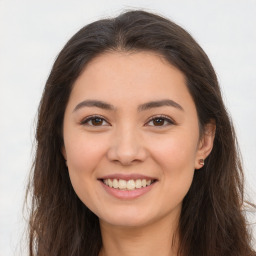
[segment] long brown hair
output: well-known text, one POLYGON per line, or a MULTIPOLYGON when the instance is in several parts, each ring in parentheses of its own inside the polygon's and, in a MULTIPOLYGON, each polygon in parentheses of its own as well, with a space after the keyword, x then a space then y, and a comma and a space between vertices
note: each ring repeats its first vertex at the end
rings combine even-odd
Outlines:
POLYGON ((99 20, 84 27, 73 36, 64 47, 58 56, 53 66, 45 87, 39 108, 36 136, 36 153, 28 189, 32 197, 32 206, 29 225, 30 256, 60 256, 98 255, 102 243, 98 217, 93 213, 81 202, 72 188, 64 158, 61 153, 63 142, 62 129, 64 112, 72 89, 72 85, 89 62, 95 57, 107 51, 153 51, 159 53, 168 61, 184 73, 188 89, 194 100, 202 132, 204 125, 214 119, 216 123, 216 132, 213 150, 200 171, 195 171, 194 178, 190 189, 183 201, 182 210, 179 223, 179 234, 180 240, 179 255, 188 256, 228 256, 245 256, 256 255, 250 245, 251 241, 245 216, 242 207, 244 203, 243 174, 234 130, 224 105, 215 72, 206 54, 191 36, 183 29, 174 23, 160 16, 142 11, 128 11, 115 18, 99 20))

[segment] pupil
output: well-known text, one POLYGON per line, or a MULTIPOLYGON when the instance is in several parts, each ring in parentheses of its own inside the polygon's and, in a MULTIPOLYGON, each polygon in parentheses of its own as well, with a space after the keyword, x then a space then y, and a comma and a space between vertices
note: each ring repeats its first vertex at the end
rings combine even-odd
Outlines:
POLYGON ((158 119, 154 119, 153 123, 154 121, 154 125, 159 126, 163 125, 164 123, 164 119, 160 118, 156 118, 158 119))
POLYGON ((101 125, 102 123, 102 119, 100 118, 95 118, 92 120, 92 124, 98 126, 96 125, 101 125))

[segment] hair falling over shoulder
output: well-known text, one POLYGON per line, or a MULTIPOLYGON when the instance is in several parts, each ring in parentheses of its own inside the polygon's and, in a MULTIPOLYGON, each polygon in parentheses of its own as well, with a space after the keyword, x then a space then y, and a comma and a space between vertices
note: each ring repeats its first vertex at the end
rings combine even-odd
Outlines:
POLYGON ((95 57, 107 51, 152 51, 162 55, 165 59, 184 73, 188 89, 195 103, 202 133, 205 124, 212 120, 216 123, 216 132, 213 150, 200 171, 195 171, 192 185, 183 202, 178 231, 180 239, 179 256, 252 256, 256 255, 252 248, 252 242, 245 213, 243 209, 244 201, 244 186, 243 173, 235 133, 229 116, 224 105, 215 72, 206 54, 190 35, 183 29, 171 21, 155 14, 142 11, 128 11, 114 18, 99 20, 84 27, 71 38, 58 55, 45 86, 38 112, 38 120, 36 134, 36 153, 31 172, 31 176, 27 191, 27 198, 31 198, 31 208, 29 226, 30 256, 75 256, 98 256, 102 243, 98 217, 87 208, 78 198, 72 187, 64 158, 61 153, 63 143, 62 128, 65 109, 72 89, 72 85, 86 65, 95 57))

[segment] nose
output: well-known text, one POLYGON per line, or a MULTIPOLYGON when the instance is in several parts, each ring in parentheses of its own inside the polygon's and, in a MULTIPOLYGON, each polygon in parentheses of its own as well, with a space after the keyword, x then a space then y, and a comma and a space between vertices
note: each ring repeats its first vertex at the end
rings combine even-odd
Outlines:
POLYGON ((114 133, 110 143, 110 146, 107 153, 107 156, 109 160, 114 162, 119 163, 125 166, 130 165, 137 162, 144 162, 148 155, 148 153, 144 144, 142 136, 133 128, 126 127, 119 129, 114 133))

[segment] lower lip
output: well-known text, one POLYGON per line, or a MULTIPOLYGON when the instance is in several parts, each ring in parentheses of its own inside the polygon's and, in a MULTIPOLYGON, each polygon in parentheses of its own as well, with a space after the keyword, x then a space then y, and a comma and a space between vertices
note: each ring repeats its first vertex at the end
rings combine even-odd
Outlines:
POLYGON ((127 199, 125 200, 133 199, 137 198, 145 194, 151 190, 155 184, 157 182, 155 182, 148 186, 141 188, 133 190, 121 190, 113 188, 110 187, 106 185, 102 182, 101 183, 102 185, 107 192, 111 195, 119 199, 127 199))

